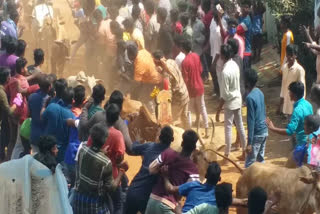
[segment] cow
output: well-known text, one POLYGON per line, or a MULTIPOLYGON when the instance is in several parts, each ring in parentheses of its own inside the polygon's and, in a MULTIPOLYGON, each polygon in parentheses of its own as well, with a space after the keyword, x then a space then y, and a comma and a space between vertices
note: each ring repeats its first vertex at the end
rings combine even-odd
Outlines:
POLYGON ((60 41, 58 40, 56 40, 54 41, 51 47, 51 57, 50 61, 51 65, 51 72, 55 74, 60 77, 62 77, 63 71, 67 60, 69 56, 70 44, 69 40, 64 39, 60 41))
POLYGON ((95 85, 99 83, 103 83, 103 81, 99 79, 97 79, 93 76, 87 76, 84 71, 80 71, 77 75, 73 76, 69 76, 67 79, 68 86, 73 88, 79 85, 83 85, 88 93, 92 94, 92 90, 95 85))
MULTIPOLYGON (((279 214, 298 214, 296 213, 310 214, 315 213, 320 214, 320 190, 319 175, 307 167, 303 166, 299 168, 291 169, 288 168, 265 163, 255 163, 245 170, 244 170, 242 175, 237 182, 236 197, 239 198, 247 198, 250 190, 255 187, 258 186, 264 189, 269 196, 272 192, 280 190, 281 196, 277 209, 279 214)), ((246 209, 242 208, 238 208, 237 212, 238 214, 247 213, 246 209)))

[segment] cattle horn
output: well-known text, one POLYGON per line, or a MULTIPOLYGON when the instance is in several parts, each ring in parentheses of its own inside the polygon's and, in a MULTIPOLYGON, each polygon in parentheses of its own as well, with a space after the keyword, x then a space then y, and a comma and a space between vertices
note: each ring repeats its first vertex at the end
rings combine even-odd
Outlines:
POLYGON ((210 151, 227 160, 233 164, 239 171, 242 175, 243 173, 243 169, 238 165, 240 164, 238 164, 226 156, 221 154, 218 152, 212 149, 205 149, 204 152, 206 151, 210 151))

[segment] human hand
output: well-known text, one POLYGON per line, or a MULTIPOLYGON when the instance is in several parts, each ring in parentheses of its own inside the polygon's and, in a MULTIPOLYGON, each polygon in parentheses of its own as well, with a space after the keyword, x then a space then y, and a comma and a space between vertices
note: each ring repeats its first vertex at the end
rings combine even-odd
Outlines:
POLYGON ((312 44, 307 42, 303 42, 303 43, 307 48, 311 48, 311 46, 312 44))
POLYGON ((273 123, 268 116, 266 119, 266 123, 269 129, 274 129, 275 127, 273 123))
POLYGON ((129 168, 128 163, 127 161, 121 161, 123 162, 119 164, 119 168, 125 171, 126 172, 127 172, 129 168))
POLYGON ((220 110, 218 110, 216 114, 216 122, 220 122, 220 110))
POLYGON ((169 175, 168 165, 165 165, 161 167, 160 172, 162 176, 166 177, 170 176, 169 175))
POLYGON ((300 32, 304 33, 305 35, 309 35, 310 33, 310 27, 309 26, 307 27, 304 25, 300 25, 299 28, 300 32))
POLYGON ((93 103, 94 102, 92 97, 90 97, 87 101, 85 105, 84 104, 84 108, 89 109, 90 109, 90 108, 93 103))
POLYGON ((133 130, 134 140, 137 142, 143 143, 144 140, 143 139, 141 135, 141 130, 137 128, 134 128, 133 130))
POLYGON ((247 154, 251 154, 252 152, 252 145, 247 145, 246 150, 247 154))
POLYGON ((13 104, 14 104, 18 107, 20 107, 21 106, 23 102, 22 95, 19 93, 18 92, 15 98, 14 97, 13 104))

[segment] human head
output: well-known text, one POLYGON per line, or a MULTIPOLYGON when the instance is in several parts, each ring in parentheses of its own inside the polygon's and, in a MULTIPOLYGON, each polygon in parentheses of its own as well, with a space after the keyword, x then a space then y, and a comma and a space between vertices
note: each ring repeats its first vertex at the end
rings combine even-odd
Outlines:
POLYGON ((9 37, 6 44, 6 53, 10 55, 15 53, 17 46, 17 40, 15 38, 11 37, 9 37))
POLYGON ((56 141, 55 137, 51 136, 40 136, 39 141, 39 148, 40 152, 44 154, 49 153, 56 157, 58 153, 57 145, 57 141, 56 141))
POLYGON ((244 73, 245 73, 244 79, 245 81, 245 85, 247 89, 251 91, 256 85, 257 81, 258 81, 258 77, 257 72, 253 69, 246 69, 244 73))
POLYGON ((7 44, 11 37, 8 35, 4 35, 6 36, 1 37, 1 50, 6 50, 6 48, 7 44))
POLYGON ((179 34, 175 34, 174 37, 174 42, 176 47, 180 50, 181 50, 182 45, 184 38, 183 36, 179 34))
POLYGON ((174 8, 175 9, 171 9, 170 12, 170 20, 172 24, 177 22, 179 18, 179 13, 178 9, 174 8))
POLYGON ((71 105, 73 101, 74 95, 74 91, 72 87, 68 87, 64 90, 63 94, 62 99, 65 105, 71 105))
POLYGON ((311 99, 319 108, 320 106, 320 84, 317 84, 313 85, 313 86, 311 90, 311 99))
POLYGON ((298 46, 294 44, 289 44, 286 48, 286 55, 288 64, 291 65, 294 63, 297 57, 298 50, 298 46))
POLYGON ((129 60, 134 61, 136 58, 138 54, 138 47, 136 43, 132 41, 133 42, 128 42, 127 49, 127 53, 129 60))
POLYGON ((133 32, 134 28, 134 22, 132 18, 128 18, 124 20, 123 23, 122 23, 125 29, 125 31, 130 33, 131 34, 133 32))
POLYGON ((132 11, 131 15, 133 20, 137 20, 140 16, 141 10, 138 4, 137 5, 133 5, 132 11))
POLYGON ((180 13, 188 12, 187 11, 188 7, 188 3, 185 1, 182 0, 178 2, 177 5, 179 12, 180 13))
POLYGON ((68 86, 67 81, 63 78, 61 78, 57 80, 54 83, 54 88, 56 93, 56 97, 58 98, 62 98, 63 94, 65 90, 68 86))
POLYGON ((103 124, 99 123, 95 125, 90 129, 90 137, 92 141, 92 150, 96 152, 99 152, 104 144, 108 136, 108 130, 103 124))
POLYGON ((283 15, 282 17, 281 15, 280 22, 280 27, 283 32, 285 32, 290 28, 291 22, 291 17, 287 15, 283 15))
POLYGON ((260 187, 255 187, 249 192, 248 199, 248 214, 263 214, 265 206, 265 204, 267 200, 267 193, 260 187))
POLYGON ((115 5, 111 5, 108 9, 108 14, 109 12, 110 18, 111 20, 115 20, 118 16, 119 14, 119 10, 115 5))
POLYGON ((161 25, 165 23, 167 16, 167 10, 165 8, 159 7, 157 10, 157 22, 161 25))
POLYGON ((217 162, 213 162, 209 164, 206 174, 205 178, 207 179, 207 183, 211 184, 212 185, 216 185, 221 179, 220 174, 221 176, 221 170, 220 166, 217 162))
POLYGON ((15 24, 17 24, 19 20, 19 14, 17 10, 14 10, 10 11, 10 12, 9 16, 11 20, 15 22, 15 24))
POLYGON ((306 116, 304 120, 304 131, 306 135, 308 135, 318 130, 319 130, 320 122, 320 116, 318 115, 308 115, 310 116, 306 116))
POLYGON ((102 20, 103 20, 103 16, 101 11, 99 9, 95 9, 93 13, 93 18, 98 25, 99 25, 102 20))
POLYGON ((222 184, 218 184, 215 189, 215 194, 217 206, 219 209, 219 214, 227 214, 229 209, 229 205, 230 207, 232 203, 232 184, 230 183, 220 183, 222 184))
POLYGON ((227 44, 223 44, 221 47, 221 59, 225 62, 226 62, 230 59, 231 59, 233 55, 233 51, 230 45, 227 44))
POLYGON ((16 56, 20 57, 24 57, 25 53, 25 51, 27 44, 24 40, 20 39, 19 39, 17 43, 16 54, 16 56))
POLYGON ((161 62, 160 61, 164 56, 163 52, 160 50, 158 50, 154 52, 153 55, 153 59, 155 63, 156 66, 161 66, 161 62))
POLYGON ((202 0, 201 7, 204 12, 207 13, 211 10, 211 0, 202 0))
POLYGON ((293 82, 289 85, 288 89, 289 87, 289 91, 290 99, 293 101, 297 101, 304 97, 304 84, 300 81, 296 81, 298 82, 293 82))
POLYGON ((118 105, 113 103, 112 103, 108 105, 107 104, 106 113, 106 121, 108 125, 109 126, 113 126, 118 119, 119 119, 120 113, 120 109, 118 105))
POLYGON ((74 90, 74 105, 77 106, 81 106, 83 103, 85 99, 85 87, 81 85, 79 85, 75 87, 74 90))
POLYGON ((238 54, 239 49, 239 45, 238 40, 237 40, 233 38, 229 38, 227 42, 228 46, 229 44, 232 50, 232 58, 236 55, 238 54))
POLYGON ((16 62, 16 73, 23 75, 25 74, 27 70, 26 65, 27 67, 27 60, 23 57, 21 57, 17 59, 16 62))
POLYGON ((5 67, 0 67, 0 85, 4 85, 8 82, 10 78, 10 74, 11 72, 9 68, 5 67))
POLYGON ((189 13, 185 12, 181 14, 179 18, 181 23, 183 27, 186 27, 189 23, 189 17, 190 19, 189 13))
POLYGON ((192 155, 191 154, 196 148, 196 144, 199 138, 197 133, 195 131, 191 130, 188 130, 184 132, 182 137, 183 139, 183 141, 181 145, 182 146, 182 150, 188 154, 192 155))
POLYGON ((44 52, 43 50, 39 48, 40 49, 35 49, 33 53, 34 57, 34 61, 36 66, 42 65, 44 62, 44 52))
POLYGON ((195 21, 198 15, 198 7, 197 6, 193 4, 194 5, 189 6, 191 7, 189 8, 191 21, 195 21))
POLYGON ((241 4, 241 8, 242 16, 246 16, 250 13, 251 1, 252 0, 242 0, 241 4))
POLYGON ((181 49, 183 53, 187 54, 191 51, 192 47, 191 41, 187 40, 189 39, 184 38, 181 42, 181 49))
POLYGON ((169 126, 164 126, 161 130, 159 138, 160 142, 161 143, 169 146, 174 140, 174 133, 173 129, 169 126))
POLYGON ((122 107, 124 99, 122 92, 118 90, 115 90, 115 92, 114 90, 110 96, 108 103, 109 104, 114 104, 118 105, 118 106, 121 112, 122 108, 122 107))
POLYGON ((149 16, 153 15, 155 11, 154 4, 153 0, 146 0, 144 3, 144 7, 146 12, 149 16))
POLYGON ((43 74, 45 75, 41 75, 39 78, 39 82, 38 84, 39 86, 41 91, 47 93, 48 93, 51 87, 51 83, 53 82, 51 82, 49 77, 47 76, 49 75, 43 74))
POLYGON ((102 102, 105 98, 105 88, 102 84, 98 84, 93 87, 92 99, 93 98, 95 104, 97 105, 102 103, 102 102))
POLYGON ((140 2, 140 0, 132 0, 132 4, 134 5, 138 5, 140 2))
POLYGON ((122 39, 123 37, 123 31, 120 25, 117 21, 112 20, 110 23, 110 29, 112 34, 114 34, 117 39, 122 39))
POLYGON ((230 18, 228 21, 228 33, 232 38, 236 33, 237 28, 238 24, 238 21, 234 18, 230 18))

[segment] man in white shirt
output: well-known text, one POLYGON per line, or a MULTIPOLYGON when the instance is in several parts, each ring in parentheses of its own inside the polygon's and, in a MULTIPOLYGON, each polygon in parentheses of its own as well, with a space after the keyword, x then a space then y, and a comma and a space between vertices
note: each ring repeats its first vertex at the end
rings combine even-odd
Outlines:
POLYGON ((294 102, 292 101, 291 101, 288 88, 289 86, 292 82, 301 81, 304 85, 304 87, 306 87, 305 80, 305 71, 303 67, 298 63, 296 59, 297 57, 298 49, 297 45, 291 44, 289 44, 286 49, 287 58, 287 62, 283 65, 282 69, 281 69, 283 73, 282 78, 281 90, 280 97, 280 106, 279 111, 284 114, 287 115, 291 115, 293 110, 293 106, 294 102))
POLYGON ((225 155, 228 156, 231 150, 232 130, 233 121, 235 121, 236 126, 237 130, 240 135, 240 140, 242 148, 243 153, 241 159, 244 159, 245 155, 245 150, 246 140, 245 131, 243 125, 241 112, 242 102, 242 98, 240 88, 240 71, 239 67, 236 62, 232 60, 233 55, 233 51, 230 45, 226 44, 221 46, 221 55, 220 57, 224 64, 221 74, 220 92, 221 96, 220 103, 216 115, 216 121, 219 122, 220 113, 223 106, 224 106, 224 112, 225 142, 226 144, 225 155))
MULTIPOLYGON (((34 31, 32 31, 37 33, 40 32, 43 26, 45 18, 48 18, 53 20, 53 9, 51 5, 46 4, 44 0, 39 0, 37 5, 34 8, 32 14, 33 21, 32 22, 32 27, 34 31)), ((36 33, 35 35, 37 35, 36 33)))
POLYGON ((180 71, 181 69, 181 65, 186 56, 181 50, 181 43, 183 40, 183 36, 179 35, 178 34, 175 38, 175 45, 178 50, 179 50, 179 54, 176 56, 175 61, 179 67, 180 71))

